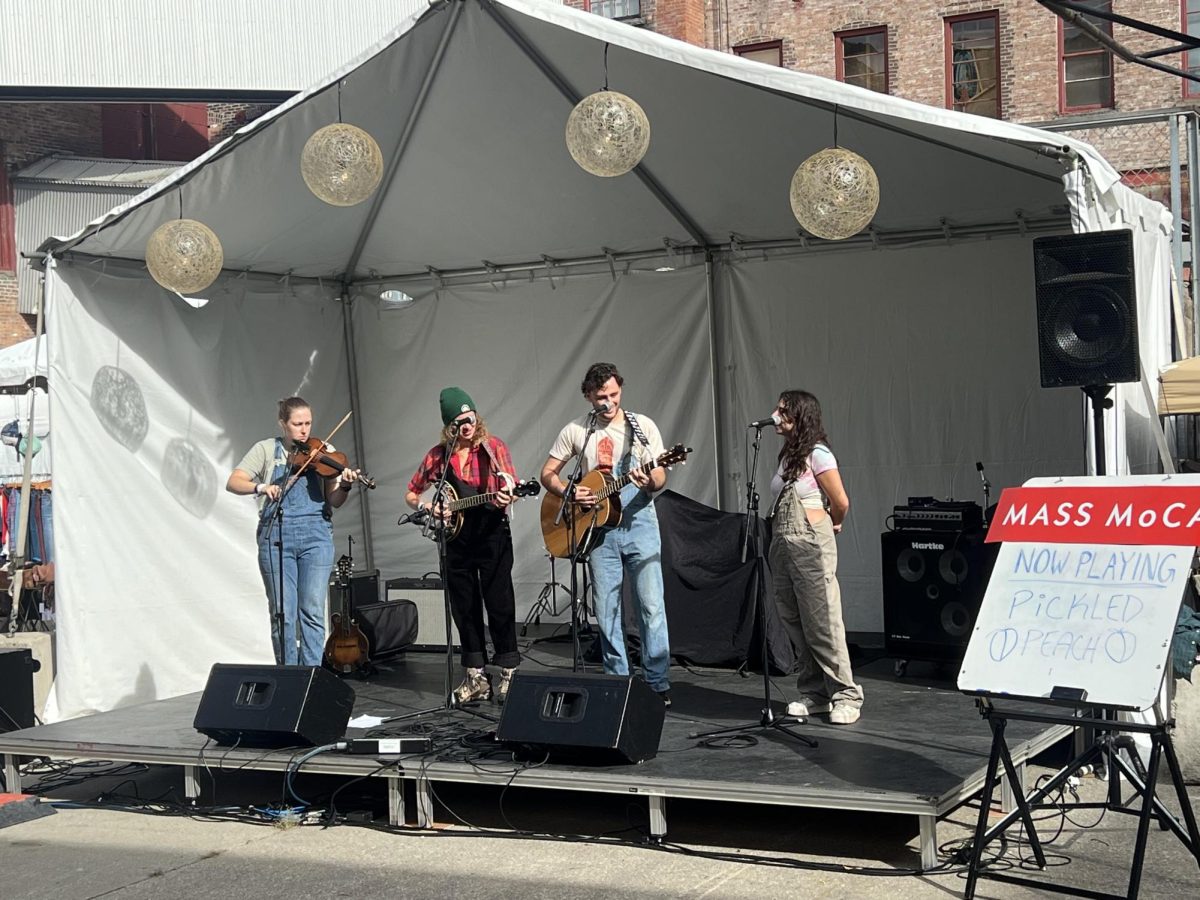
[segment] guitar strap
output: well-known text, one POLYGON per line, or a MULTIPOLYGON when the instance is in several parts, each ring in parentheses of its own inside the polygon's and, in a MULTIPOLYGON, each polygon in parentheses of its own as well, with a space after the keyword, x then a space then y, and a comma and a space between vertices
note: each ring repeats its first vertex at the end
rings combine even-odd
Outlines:
POLYGON ((641 444, 648 449, 649 447, 649 441, 639 424, 636 415, 627 410, 624 410, 624 416, 633 433, 641 444))

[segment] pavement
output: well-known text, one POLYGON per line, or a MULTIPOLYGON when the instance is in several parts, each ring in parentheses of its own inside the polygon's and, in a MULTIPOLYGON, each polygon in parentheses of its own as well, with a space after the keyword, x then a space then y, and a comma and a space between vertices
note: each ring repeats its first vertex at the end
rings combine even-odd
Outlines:
MULTIPOLYGON (((325 826, 252 817, 263 824, 232 819, 244 806, 280 805, 283 776, 272 773, 218 773, 194 809, 183 804, 179 770, 136 766, 105 775, 92 768, 25 778, 26 788, 40 780, 45 796, 59 799, 56 814, 0 829, 0 897, 57 900, 171 898, 457 898, 646 898, 885 897, 889 899, 962 897, 966 873, 949 856, 972 833, 978 810, 967 804, 938 824, 946 871, 919 875, 917 821, 906 816, 676 800, 668 808, 669 834, 663 847, 646 841, 645 804, 621 797, 475 785, 438 785, 435 830, 389 829, 377 785, 348 786, 337 798, 338 811, 371 822, 325 826), (130 811, 133 798, 156 799, 163 814, 130 811)), ((1049 865, 1042 873, 1023 861, 1030 849, 1010 839, 1002 850, 1007 870, 1055 884, 1125 895, 1138 820, 1132 815, 1092 809, 1038 814, 1049 865)), ((1200 897, 1200 865, 1175 836, 1151 826, 1141 890, 1146 898, 1200 897)), ((983 880, 975 893, 980 899, 1045 896, 1041 890, 983 880)), ((1107 784, 1089 775, 1077 787, 1082 800, 1103 800, 1107 784)), ((337 784, 317 776, 297 786, 302 796, 315 796, 337 784)), ((1178 811, 1172 790, 1164 784, 1166 806, 1178 811)), ((1049 770, 1030 766, 1030 781, 1049 770)), ((1200 792, 1193 786, 1190 802, 1195 809, 1200 792)))

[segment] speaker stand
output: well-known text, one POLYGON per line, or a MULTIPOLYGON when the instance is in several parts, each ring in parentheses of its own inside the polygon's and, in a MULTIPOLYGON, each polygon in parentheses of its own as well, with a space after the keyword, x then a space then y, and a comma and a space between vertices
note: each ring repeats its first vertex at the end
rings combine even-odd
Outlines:
POLYGON ((1106 475, 1106 470, 1104 424, 1104 410, 1112 408, 1115 402, 1107 395, 1112 391, 1112 385, 1102 384, 1082 386, 1082 390, 1089 399, 1092 407, 1094 448, 1096 474, 1100 476, 1106 475))
POLYGON ((763 704, 758 722, 703 732, 691 733, 688 737, 704 739, 721 736, 735 736, 762 729, 772 729, 785 734, 812 748, 818 747, 818 742, 794 730, 784 721, 784 717, 776 716, 771 707, 772 700, 765 620, 765 568, 758 511, 759 499, 754 479, 759 455, 762 426, 751 426, 756 428, 753 444, 753 461, 749 469, 750 476, 747 482, 747 500, 741 559, 743 563, 753 554, 754 563, 750 589, 754 604, 756 628, 759 634, 763 683, 763 704))

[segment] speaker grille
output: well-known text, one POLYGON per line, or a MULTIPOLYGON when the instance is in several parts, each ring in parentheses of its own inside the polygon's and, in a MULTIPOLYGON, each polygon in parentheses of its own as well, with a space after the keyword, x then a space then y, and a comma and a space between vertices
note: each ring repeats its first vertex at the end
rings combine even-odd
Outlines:
POLYGON ((1040 375, 1042 387, 1101 385, 1135 381, 1140 377, 1132 237, 1128 230, 1109 232, 1039 238, 1034 240, 1034 260, 1038 317, 1040 375))

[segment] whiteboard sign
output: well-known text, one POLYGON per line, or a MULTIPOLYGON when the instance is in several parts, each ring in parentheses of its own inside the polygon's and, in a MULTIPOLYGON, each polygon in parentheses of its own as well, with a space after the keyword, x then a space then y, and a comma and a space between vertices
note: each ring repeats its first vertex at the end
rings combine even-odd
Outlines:
POLYGON ((1048 699, 1055 687, 1083 689, 1089 704, 1136 709, 1148 708, 1157 698, 1168 661, 1169 647, 1194 552, 1194 547, 1016 542, 1002 545, 976 620, 957 683, 960 691, 1048 699))

